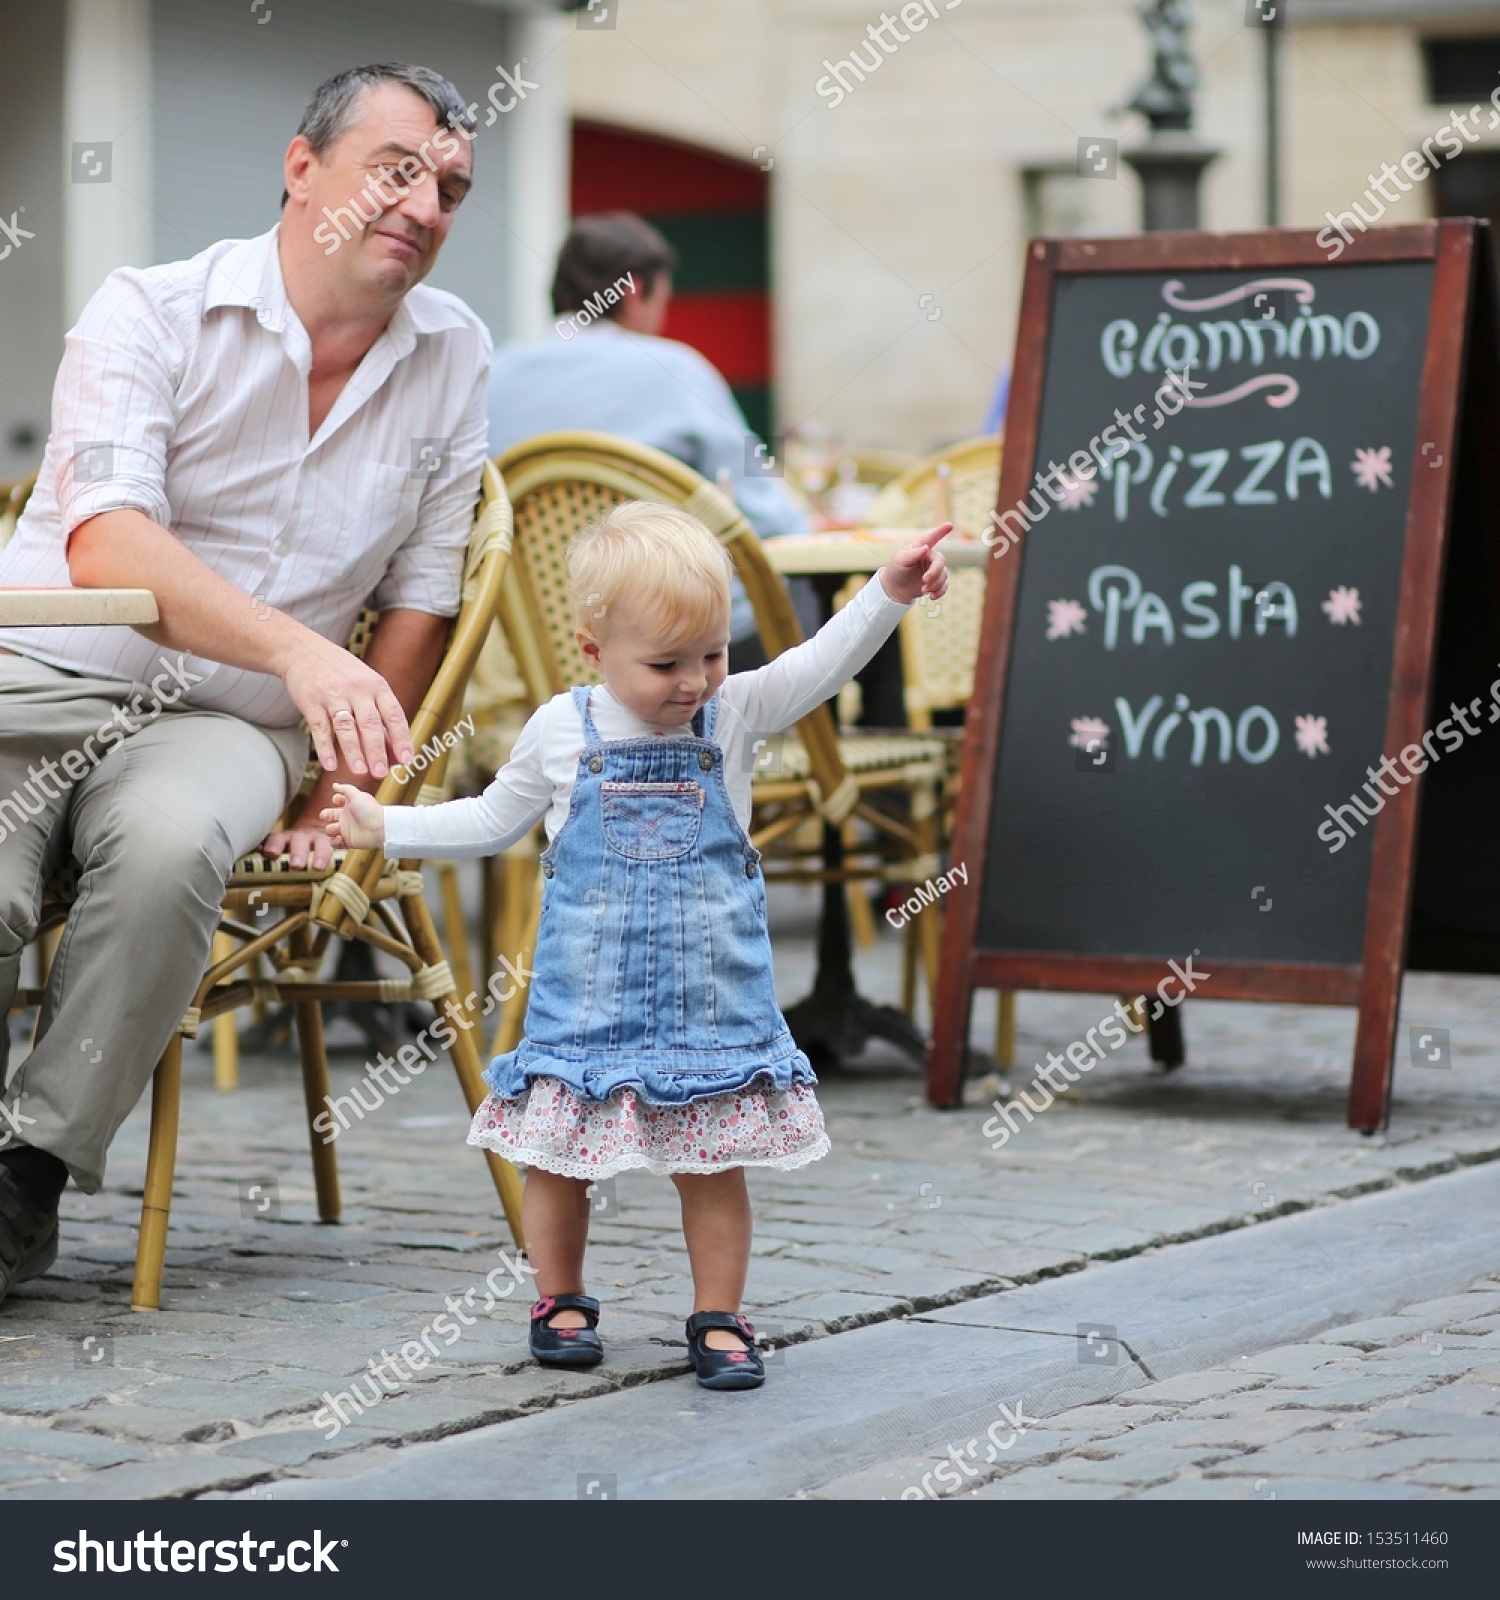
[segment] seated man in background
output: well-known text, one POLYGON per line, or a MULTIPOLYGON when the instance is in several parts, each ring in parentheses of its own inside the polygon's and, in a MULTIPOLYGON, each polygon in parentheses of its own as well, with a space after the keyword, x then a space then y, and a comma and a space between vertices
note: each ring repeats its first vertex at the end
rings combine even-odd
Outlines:
MULTIPOLYGON (((559 254, 551 292, 558 327, 541 342, 505 345, 496 353, 488 388, 491 452, 497 456, 524 439, 554 430, 581 429, 607 432, 663 450, 714 483, 727 471, 725 486, 761 538, 806 532, 807 520, 778 477, 745 473, 757 443, 725 380, 701 354, 685 344, 659 336, 671 297, 675 252, 659 232, 633 213, 615 212, 578 217, 559 254), (588 302, 606 307, 598 317, 585 308, 588 302)), ((737 586, 731 624, 735 671, 759 665, 751 610, 737 586)), ((816 628, 815 617, 803 615, 804 630, 816 628)))

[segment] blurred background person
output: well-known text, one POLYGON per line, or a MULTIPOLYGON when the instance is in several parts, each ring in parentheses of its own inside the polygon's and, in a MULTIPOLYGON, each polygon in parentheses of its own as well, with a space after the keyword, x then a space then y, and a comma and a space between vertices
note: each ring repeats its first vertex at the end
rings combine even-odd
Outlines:
MULTIPOLYGON (((729 491, 762 539, 807 532, 807 516, 772 470, 778 463, 750 428, 725 379, 703 355, 684 343, 661 336, 671 298, 676 252, 659 231, 633 212, 617 211, 576 217, 558 256, 551 292, 556 327, 543 341, 507 344, 496 353, 487 390, 491 451, 496 457, 523 439, 554 430, 587 429, 615 434, 662 450, 729 491)), ((763 661, 749 604, 737 586, 731 622, 735 670, 747 670, 763 661)), ((805 631, 817 627, 809 593, 796 598, 805 631)))

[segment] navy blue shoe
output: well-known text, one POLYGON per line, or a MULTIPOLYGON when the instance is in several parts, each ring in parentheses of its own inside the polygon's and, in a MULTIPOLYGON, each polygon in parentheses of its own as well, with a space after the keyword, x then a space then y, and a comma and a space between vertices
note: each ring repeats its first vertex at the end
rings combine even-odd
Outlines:
POLYGON ((530 1310, 529 1352, 542 1364, 563 1367, 592 1367, 603 1359, 604 1349, 596 1330, 599 1314, 599 1302, 593 1298, 578 1294, 563 1294, 540 1298, 530 1310), (556 1312, 575 1309, 585 1315, 587 1326, 580 1328, 551 1326, 548 1321, 556 1312))
POLYGON ((43 1201, 9 1164, 0 1162, 0 1302, 13 1285, 43 1275, 55 1262, 58 1246, 57 1200, 43 1201))
POLYGON ((765 1382, 765 1368, 757 1349, 755 1328, 744 1315, 704 1310, 689 1317, 685 1326, 689 1357, 701 1386, 715 1390, 734 1390, 758 1388, 765 1382), (707 1332, 716 1329, 732 1331, 745 1341, 744 1348, 722 1350, 709 1347, 704 1337, 707 1332))

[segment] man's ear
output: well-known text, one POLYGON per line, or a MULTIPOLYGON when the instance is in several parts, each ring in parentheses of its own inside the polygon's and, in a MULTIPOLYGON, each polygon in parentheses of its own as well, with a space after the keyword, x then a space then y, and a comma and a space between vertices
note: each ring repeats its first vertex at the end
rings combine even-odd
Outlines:
POLYGON ((293 137, 284 156, 284 184, 287 195, 302 201, 306 197, 308 169, 317 158, 307 138, 300 134, 293 137))

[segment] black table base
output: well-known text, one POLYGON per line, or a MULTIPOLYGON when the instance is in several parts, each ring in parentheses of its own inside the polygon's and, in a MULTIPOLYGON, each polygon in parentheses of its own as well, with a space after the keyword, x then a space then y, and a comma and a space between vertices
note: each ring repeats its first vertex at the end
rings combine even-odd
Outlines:
MULTIPOLYGON (((815 1063, 827 1068, 859 1055, 871 1037, 886 1040, 919 1065, 926 1062, 927 1039, 908 1016, 896 1007, 876 1004, 862 997, 855 988, 845 882, 825 881, 817 947, 817 970, 812 993, 786 1011, 787 1023, 798 1045, 815 1063)), ((824 824, 823 864, 835 872, 843 866, 844 850, 840 828, 824 824)))
MULTIPOLYGON (((784 1013, 797 1045, 818 1065, 827 1070, 860 1055, 870 1038, 884 1039, 919 1066, 925 1064, 928 1040, 911 1018, 895 1006, 875 1004, 859 994, 855 985, 845 882, 825 881, 817 947, 817 969, 812 992, 784 1013)), ((906 726, 900 642, 894 634, 857 676, 863 692, 862 726, 906 726)), ((846 574, 819 574, 811 580, 822 623, 832 617, 835 596, 846 580, 846 574)), ((822 857, 825 868, 836 873, 844 864, 843 838, 840 828, 824 824, 822 857)))
POLYGON ((1186 1056, 1180 1006, 1164 1008, 1160 1018, 1151 1021, 1148 1012, 1148 1041, 1151 1059, 1167 1071, 1173 1070, 1185 1062, 1186 1056))

